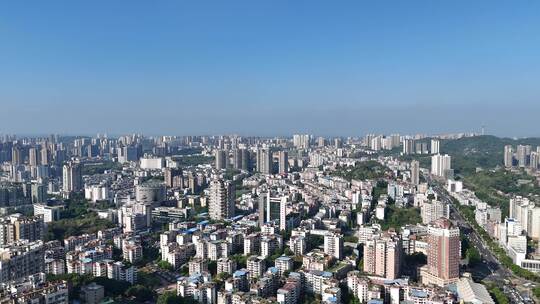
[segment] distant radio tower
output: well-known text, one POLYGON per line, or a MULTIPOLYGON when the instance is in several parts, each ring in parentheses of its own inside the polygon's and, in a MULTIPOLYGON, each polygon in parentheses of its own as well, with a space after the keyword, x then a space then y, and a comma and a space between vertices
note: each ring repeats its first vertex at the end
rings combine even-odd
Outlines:
POLYGON ((481 134, 482 136, 485 135, 485 125, 482 125, 481 130, 481 134))

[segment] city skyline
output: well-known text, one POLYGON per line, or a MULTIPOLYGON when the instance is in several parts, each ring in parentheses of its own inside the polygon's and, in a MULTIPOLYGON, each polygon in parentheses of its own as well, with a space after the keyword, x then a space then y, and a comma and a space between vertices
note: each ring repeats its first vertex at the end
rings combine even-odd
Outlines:
POLYGON ((87 304, 271 304, 540 303, 540 135, 537 122, 540 114, 540 15, 540 2, 444 1, 258 1, 96 0, 91 2, 58 0, 0 2, 0 295, 0 303, 87 304))
POLYGON ((510 303, 531 304, 540 297, 540 288, 536 284, 540 270, 540 207, 538 203, 540 170, 540 137, 517 141, 471 135, 430 138, 368 134, 361 138, 326 138, 300 134, 279 138, 228 136, 171 136, 149 137, 136 133, 115 138, 102 136, 80 137, 28 137, 0 136, 0 268, 0 299, 55 300, 55 304, 86 303, 99 303, 114 290, 116 298, 136 303, 163 303, 169 297, 174 304, 192 300, 202 304, 258 303, 298 304, 303 303, 346 304, 409 301, 443 303, 510 303), (81 289, 71 287, 81 279, 81 289), (508 287, 510 276, 516 285, 508 287))
POLYGON ((56 136, 70 138, 91 138, 95 136, 109 138, 118 138, 133 135, 141 135, 152 138, 169 137, 175 137, 179 138, 188 137, 206 137, 211 138, 235 136, 243 138, 278 139, 291 139, 297 134, 310 136, 310 141, 316 142, 320 137, 327 140, 336 139, 361 139, 367 136, 377 136, 390 138, 392 135, 396 135, 403 139, 413 139, 424 140, 446 138, 453 138, 451 139, 484 136, 515 141, 526 140, 534 140, 540 138, 540 136, 512 136, 500 136, 487 133, 482 135, 482 128, 479 130, 474 130, 470 132, 464 132, 431 133, 423 132, 414 133, 386 132, 367 132, 348 135, 338 134, 333 134, 329 135, 317 133, 303 132, 292 132, 285 134, 268 134, 258 135, 260 134, 234 132, 226 133, 184 133, 180 131, 173 133, 124 132, 120 133, 115 132, 111 133, 104 132, 82 133, 51 132, 47 133, 16 133, 6 132, 0 133, 0 137, 7 137, 16 140, 25 139, 46 138, 52 136, 56 136))
POLYGON ((59 1, 54 3, 3 4, 0 13, 0 34, 4 42, 0 50, 0 101, 4 114, 0 128, 5 133, 53 133, 90 134, 100 133, 191 134, 226 134, 283 135, 295 132, 346 136, 369 133, 421 133, 425 130, 435 133, 478 132, 484 124, 488 134, 511 137, 539 136, 532 123, 540 112, 540 93, 534 80, 540 76, 539 43, 540 18, 536 18, 538 3, 518 3, 493 5, 489 3, 457 1, 450 3, 407 2, 389 5, 347 1, 339 6, 319 2, 301 3, 276 2, 260 3, 241 1, 208 4, 168 2, 149 4, 142 2, 95 2, 88 4, 59 1), (512 110, 527 109, 516 115, 507 115, 512 110))

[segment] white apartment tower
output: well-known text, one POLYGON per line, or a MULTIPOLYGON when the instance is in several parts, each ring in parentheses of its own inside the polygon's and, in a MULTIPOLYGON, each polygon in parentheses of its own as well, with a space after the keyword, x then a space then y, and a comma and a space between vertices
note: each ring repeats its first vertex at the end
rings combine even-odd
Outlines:
POLYGON ((69 162, 63 166, 63 191, 67 193, 74 192, 81 190, 83 184, 81 170, 81 165, 77 163, 73 162, 69 162))
POLYGON ((505 167, 509 168, 513 166, 513 147, 510 145, 506 145, 504 148, 504 163, 505 167))
POLYGON ((437 139, 432 139, 431 142, 431 154, 439 154, 440 152, 440 141, 437 139))
POLYGON ((228 219, 234 216, 235 200, 235 188, 233 184, 228 181, 224 181, 220 179, 216 179, 211 181, 209 189, 209 215, 211 219, 216 220, 228 219))
POLYGON ((446 154, 442 155, 441 154, 437 154, 432 156, 431 161, 431 174, 441 177, 446 177, 447 173, 447 171, 451 169, 451 156, 446 154))
POLYGON ((324 251, 325 253, 334 257, 337 259, 339 259, 343 258, 343 239, 342 235, 335 233, 329 233, 324 236, 324 251))
POLYGON ((306 134, 296 134, 294 135, 293 136, 293 144, 295 148, 300 149, 308 149, 310 146, 310 135, 306 134))

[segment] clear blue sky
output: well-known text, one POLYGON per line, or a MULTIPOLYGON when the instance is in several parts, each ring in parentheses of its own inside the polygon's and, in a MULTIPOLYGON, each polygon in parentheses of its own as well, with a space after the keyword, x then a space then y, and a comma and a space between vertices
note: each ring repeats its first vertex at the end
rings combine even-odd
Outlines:
POLYGON ((107 133, 141 132, 148 134, 218 134, 231 133, 265 135, 304 132, 326 135, 359 135, 369 132, 431 133, 479 130, 482 124, 486 124, 488 133, 509 136, 539 136, 538 119, 540 115, 540 1, 233 1, 72 1, 31 1, 5 1, 0 4, 0 133, 107 133))

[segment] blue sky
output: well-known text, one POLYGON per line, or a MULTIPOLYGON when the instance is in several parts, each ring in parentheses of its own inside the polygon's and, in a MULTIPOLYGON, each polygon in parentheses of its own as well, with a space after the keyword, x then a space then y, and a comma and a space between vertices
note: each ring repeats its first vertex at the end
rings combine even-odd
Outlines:
POLYGON ((540 92, 540 2, 536 1, 153 1, 52 1, 14 1, 0 2, 0 133, 110 133, 142 132, 146 134, 225 134, 283 135, 302 132, 326 135, 361 135, 367 132, 436 133, 444 132, 477 131, 485 123, 488 133, 507 136, 539 136, 540 92))

